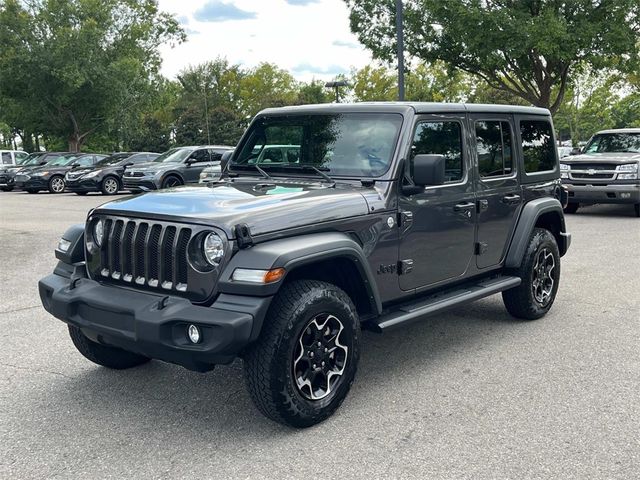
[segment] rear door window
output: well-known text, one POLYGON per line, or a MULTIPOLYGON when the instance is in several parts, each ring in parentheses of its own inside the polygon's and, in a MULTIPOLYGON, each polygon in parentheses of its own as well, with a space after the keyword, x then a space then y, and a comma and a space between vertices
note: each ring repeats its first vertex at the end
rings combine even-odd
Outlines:
POLYGON ((207 149, 203 149, 195 151, 190 158, 194 159, 196 163, 206 162, 210 161, 210 158, 209 153, 207 149))
POLYGON ((554 144, 552 128, 550 122, 543 120, 520 120, 520 131, 522 142, 522 147, 524 162, 524 171, 529 174, 539 172, 552 171, 555 169, 557 152, 554 144))
POLYGON ((475 125, 476 145, 478 160, 478 169, 480 177, 485 178, 504 176, 510 175, 513 171, 513 160, 511 128, 508 122, 496 120, 488 120, 486 121, 477 121, 475 125))

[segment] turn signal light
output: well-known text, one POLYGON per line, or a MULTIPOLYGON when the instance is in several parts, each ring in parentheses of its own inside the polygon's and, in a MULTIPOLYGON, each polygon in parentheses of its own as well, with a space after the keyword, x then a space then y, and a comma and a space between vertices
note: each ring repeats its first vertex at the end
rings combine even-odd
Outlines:
POLYGON ((279 268, 267 270, 236 268, 233 273, 232 280, 234 281, 263 284, 275 283, 283 278, 285 274, 285 268, 279 268))

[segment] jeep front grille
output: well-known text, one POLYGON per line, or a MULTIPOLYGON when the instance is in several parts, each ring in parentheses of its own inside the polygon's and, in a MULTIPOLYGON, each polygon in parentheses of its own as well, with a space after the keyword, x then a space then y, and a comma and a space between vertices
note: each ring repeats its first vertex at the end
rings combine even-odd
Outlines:
POLYGON ((192 229, 186 226, 165 224, 133 219, 106 218, 104 222, 104 239, 99 254, 99 275, 104 279, 168 291, 187 292, 188 286, 187 246, 192 235, 192 229))

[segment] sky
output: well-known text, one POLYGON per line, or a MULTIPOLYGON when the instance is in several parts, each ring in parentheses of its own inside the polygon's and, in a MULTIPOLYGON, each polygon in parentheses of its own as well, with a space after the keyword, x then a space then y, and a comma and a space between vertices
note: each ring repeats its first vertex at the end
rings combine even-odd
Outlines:
POLYGON ((162 74, 173 79, 183 68, 223 56, 231 63, 250 68, 262 62, 271 62, 287 70, 298 80, 307 81, 312 79, 329 80, 341 73, 348 73, 352 67, 361 68, 371 62, 371 56, 350 32, 347 6, 343 0, 159 0, 160 9, 175 14, 188 35, 188 41, 173 48, 164 45, 161 49, 163 60, 162 74))

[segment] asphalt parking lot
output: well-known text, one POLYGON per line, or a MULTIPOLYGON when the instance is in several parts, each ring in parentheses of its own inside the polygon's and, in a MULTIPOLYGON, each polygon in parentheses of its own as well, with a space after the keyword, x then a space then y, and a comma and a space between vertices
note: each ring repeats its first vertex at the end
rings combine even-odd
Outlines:
POLYGON ((576 478, 640 478, 640 223, 630 206, 600 206, 585 208, 566 218, 574 243, 563 261, 560 291, 551 313, 539 322, 520 322, 508 317, 499 295, 382 336, 365 332, 362 359, 354 387, 340 410, 324 424, 302 431, 285 428, 262 417, 253 406, 244 388, 240 361, 204 375, 156 361, 128 371, 111 371, 89 363, 72 347, 65 326, 41 309, 36 281, 53 270, 56 241, 70 224, 82 222, 88 209, 108 200, 101 195, 77 196, 13 192, 0 195, 0 478, 576 478))

